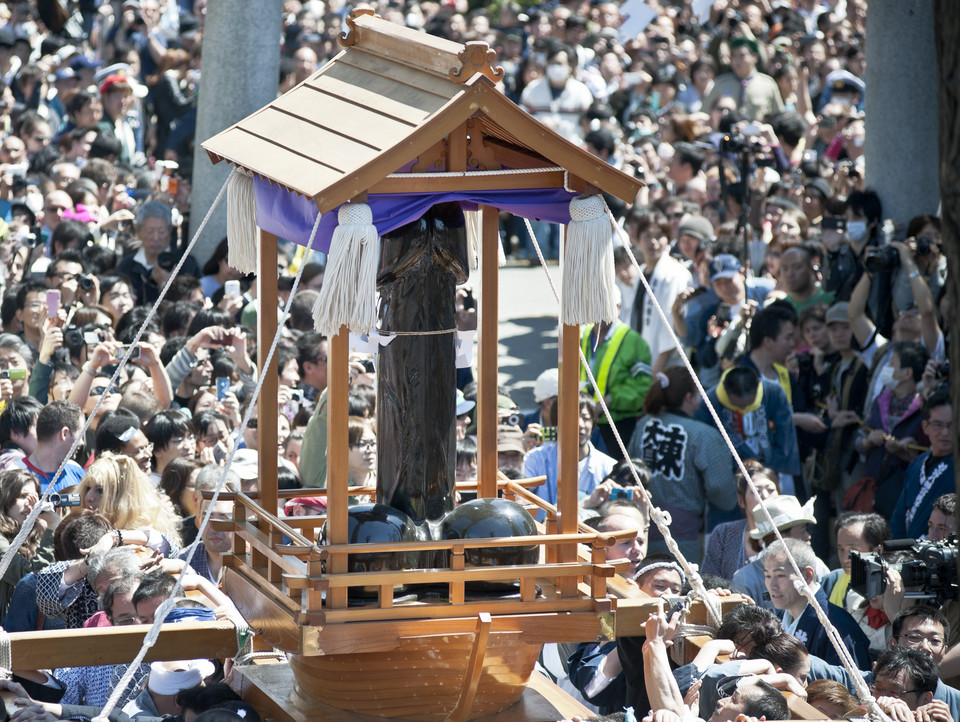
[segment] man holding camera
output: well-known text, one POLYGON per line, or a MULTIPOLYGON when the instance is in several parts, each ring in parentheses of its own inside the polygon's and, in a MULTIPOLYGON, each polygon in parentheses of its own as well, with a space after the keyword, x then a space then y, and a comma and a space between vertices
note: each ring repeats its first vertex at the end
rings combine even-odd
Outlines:
MULTIPOLYGON (((132 291, 140 304, 152 304, 157 300, 161 289, 170 276, 173 266, 167 257, 161 258, 169 250, 171 243, 172 220, 170 207, 158 201, 149 201, 140 208, 135 221, 135 230, 142 245, 139 251, 122 259, 117 266, 117 273, 129 279, 132 291)), ((199 278, 201 274, 197 262, 188 256, 179 275, 192 275, 199 278)))
MULTIPOLYGON (((589 394, 581 392, 579 399, 578 447, 578 481, 579 495, 581 499, 588 497, 594 489, 612 469, 616 463, 614 459, 596 449, 590 441, 597 419, 597 405, 589 394)), ((533 490, 542 499, 552 504, 557 503, 558 448, 556 442, 545 442, 526 455, 524 462, 524 476, 528 478, 539 476, 546 476, 546 482, 533 490)), ((542 511, 538 517, 541 521, 545 517, 542 511)))

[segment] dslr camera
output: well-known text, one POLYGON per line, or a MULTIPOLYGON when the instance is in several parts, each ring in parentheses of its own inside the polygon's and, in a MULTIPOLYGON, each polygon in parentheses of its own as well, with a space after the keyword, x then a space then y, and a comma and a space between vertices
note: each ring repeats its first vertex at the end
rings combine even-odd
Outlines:
POLYGON ((920 236, 916 241, 916 249, 915 254, 918 256, 925 256, 930 254, 934 245, 935 245, 933 239, 928 236, 920 236))
POLYGON ((910 539, 890 540, 881 544, 881 553, 871 553, 851 552, 851 588, 868 599, 884 593, 887 584, 886 573, 889 568, 900 573, 905 589, 914 588, 919 591, 906 591, 905 598, 929 600, 937 605, 960 598, 960 586, 958 582, 957 553, 957 535, 951 535, 949 539, 937 542, 910 539), (900 561, 889 561, 886 557, 895 551, 900 561))
POLYGON ((868 249, 864 259, 864 265, 869 273, 891 272, 899 266, 899 252, 894 248, 888 245, 868 249))

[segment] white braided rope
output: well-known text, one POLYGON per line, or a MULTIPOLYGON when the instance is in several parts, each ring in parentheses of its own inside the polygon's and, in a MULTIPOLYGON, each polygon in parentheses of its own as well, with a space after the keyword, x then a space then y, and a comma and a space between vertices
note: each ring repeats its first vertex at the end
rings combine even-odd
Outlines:
MULTIPOLYGON (((178 261, 145 319, 120 360, 105 390, 98 399, 93 409, 76 435, 74 441, 41 497, 31 512, 24 520, 19 531, 0 560, 0 579, 4 576, 20 547, 31 532, 50 495, 53 491, 56 481, 60 476, 84 439, 85 434, 103 403, 110 389, 118 384, 119 377, 142 336, 147 325, 153 318, 172 284, 220 202, 227 188, 229 178, 224 183, 193 237, 178 261)), ((230 177, 239 171, 235 168, 230 177)))
POLYGON ((3 628, 0 628, 0 678, 10 678, 12 671, 12 652, 10 636, 3 628))
MULTIPOLYGON (((827 633, 844 667, 854 683, 858 697, 869 713, 882 720, 889 721, 888 717, 878 705, 854 660, 850 651, 829 619, 826 612, 818 603, 812 586, 803 581, 804 577, 794 557, 784 545, 784 552, 798 579, 794 583, 798 591, 807 599, 827 633)), ((726 430, 706 391, 702 385, 670 322, 643 273, 639 272, 639 278, 644 287, 681 358, 716 426, 747 483, 758 500, 764 515, 769 522, 777 539, 782 543, 783 539, 766 504, 763 500, 726 430)), ((641 267, 636 258, 626 234, 620 229, 625 248, 633 264, 639 271, 641 267)), ((625 454, 619 435, 616 440, 625 454)), ((612 222, 614 216, 607 209, 612 222)), ((616 428, 611 425, 612 429, 616 435, 616 428)))
MULTIPOLYGON (((225 464, 219 481, 198 529, 196 541, 186 548, 185 565, 170 595, 156 611, 153 624, 145 637, 140 650, 117 684, 99 715, 94 718, 94 722, 108 722, 108 718, 142 662, 147 652, 157 640, 165 617, 175 603, 175 599, 182 590, 183 577, 190 572, 190 565, 198 547, 202 542, 203 535, 210 522, 217 501, 227 479, 227 474, 238 450, 235 443, 225 464)), ((245 428, 256 409, 257 400, 279 342, 304 270, 307 264, 302 264, 296 275, 287 301, 278 323, 277 330, 258 376, 257 382, 240 428, 245 428)), ((319 227, 322 214, 318 214, 307 247, 311 247, 319 227)), ((261 308, 260 313, 266 313, 270 310, 261 308)))
MULTIPOLYGON (((635 469, 630 464, 630 471, 646 505, 651 519, 658 527, 670 552, 674 555, 690 582, 694 594, 702 599, 712 623, 718 627, 721 622, 721 612, 719 604, 707 591, 699 574, 696 565, 692 564, 684 557, 668 528, 671 522, 670 516, 656 507, 649 492, 641 482, 635 469)), ((578 343, 580 362, 588 377, 598 399, 605 416, 620 448, 624 458, 629 458, 623 441, 618 432, 608 408, 599 392, 598 385, 581 347, 578 343)), ((523 219, 541 264, 545 272, 551 289, 559 304, 560 296, 552 278, 547 270, 547 266, 529 220, 523 219)))

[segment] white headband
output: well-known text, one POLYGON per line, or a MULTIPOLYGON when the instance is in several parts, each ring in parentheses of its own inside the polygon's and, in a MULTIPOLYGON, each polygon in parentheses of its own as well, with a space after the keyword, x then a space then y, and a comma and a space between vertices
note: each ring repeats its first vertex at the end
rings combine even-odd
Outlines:
POLYGON ((686 585, 686 578, 682 569, 678 563, 673 561, 659 561, 644 566, 635 574, 634 579, 635 580, 649 572, 659 569, 667 569, 675 571, 680 575, 681 581, 681 586, 686 585))
POLYGON ((174 695, 184 690, 197 686, 207 677, 214 673, 215 669, 213 663, 208 660, 192 660, 187 662, 188 668, 179 670, 168 670, 162 662, 155 662, 151 664, 151 669, 148 680, 148 689, 152 692, 159 695, 174 695))

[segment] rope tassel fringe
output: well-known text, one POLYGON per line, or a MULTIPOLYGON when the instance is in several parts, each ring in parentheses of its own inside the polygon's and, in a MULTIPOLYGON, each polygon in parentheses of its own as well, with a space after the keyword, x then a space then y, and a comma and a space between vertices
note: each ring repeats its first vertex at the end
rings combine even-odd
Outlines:
POLYGON ((354 333, 369 333, 376 321, 376 277, 379 249, 379 235, 373 222, 371 208, 365 203, 352 203, 341 206, 338 212, 338 225, 333 234, 329 252, 325 280, 313 310, 315 328, 329 337, 338 333, 342 325, 346 325, 354 333))
POLYGON ((246 274, 257 272, 257 252, 258 240, 255 196, 253 175, 247 171, 236 168, 229 178, 227 191, 228 199, 227 225, 228 245, 228 265, 246 274))
POLYGON ((570 203, 571 222, 568 226, 563 264, 560 321, 568 325, 581 325, 600 322, 613 322, 617 317, 612 236, 613 232, 607 212, 606 205, 601 195, 575 197, 570 203))

